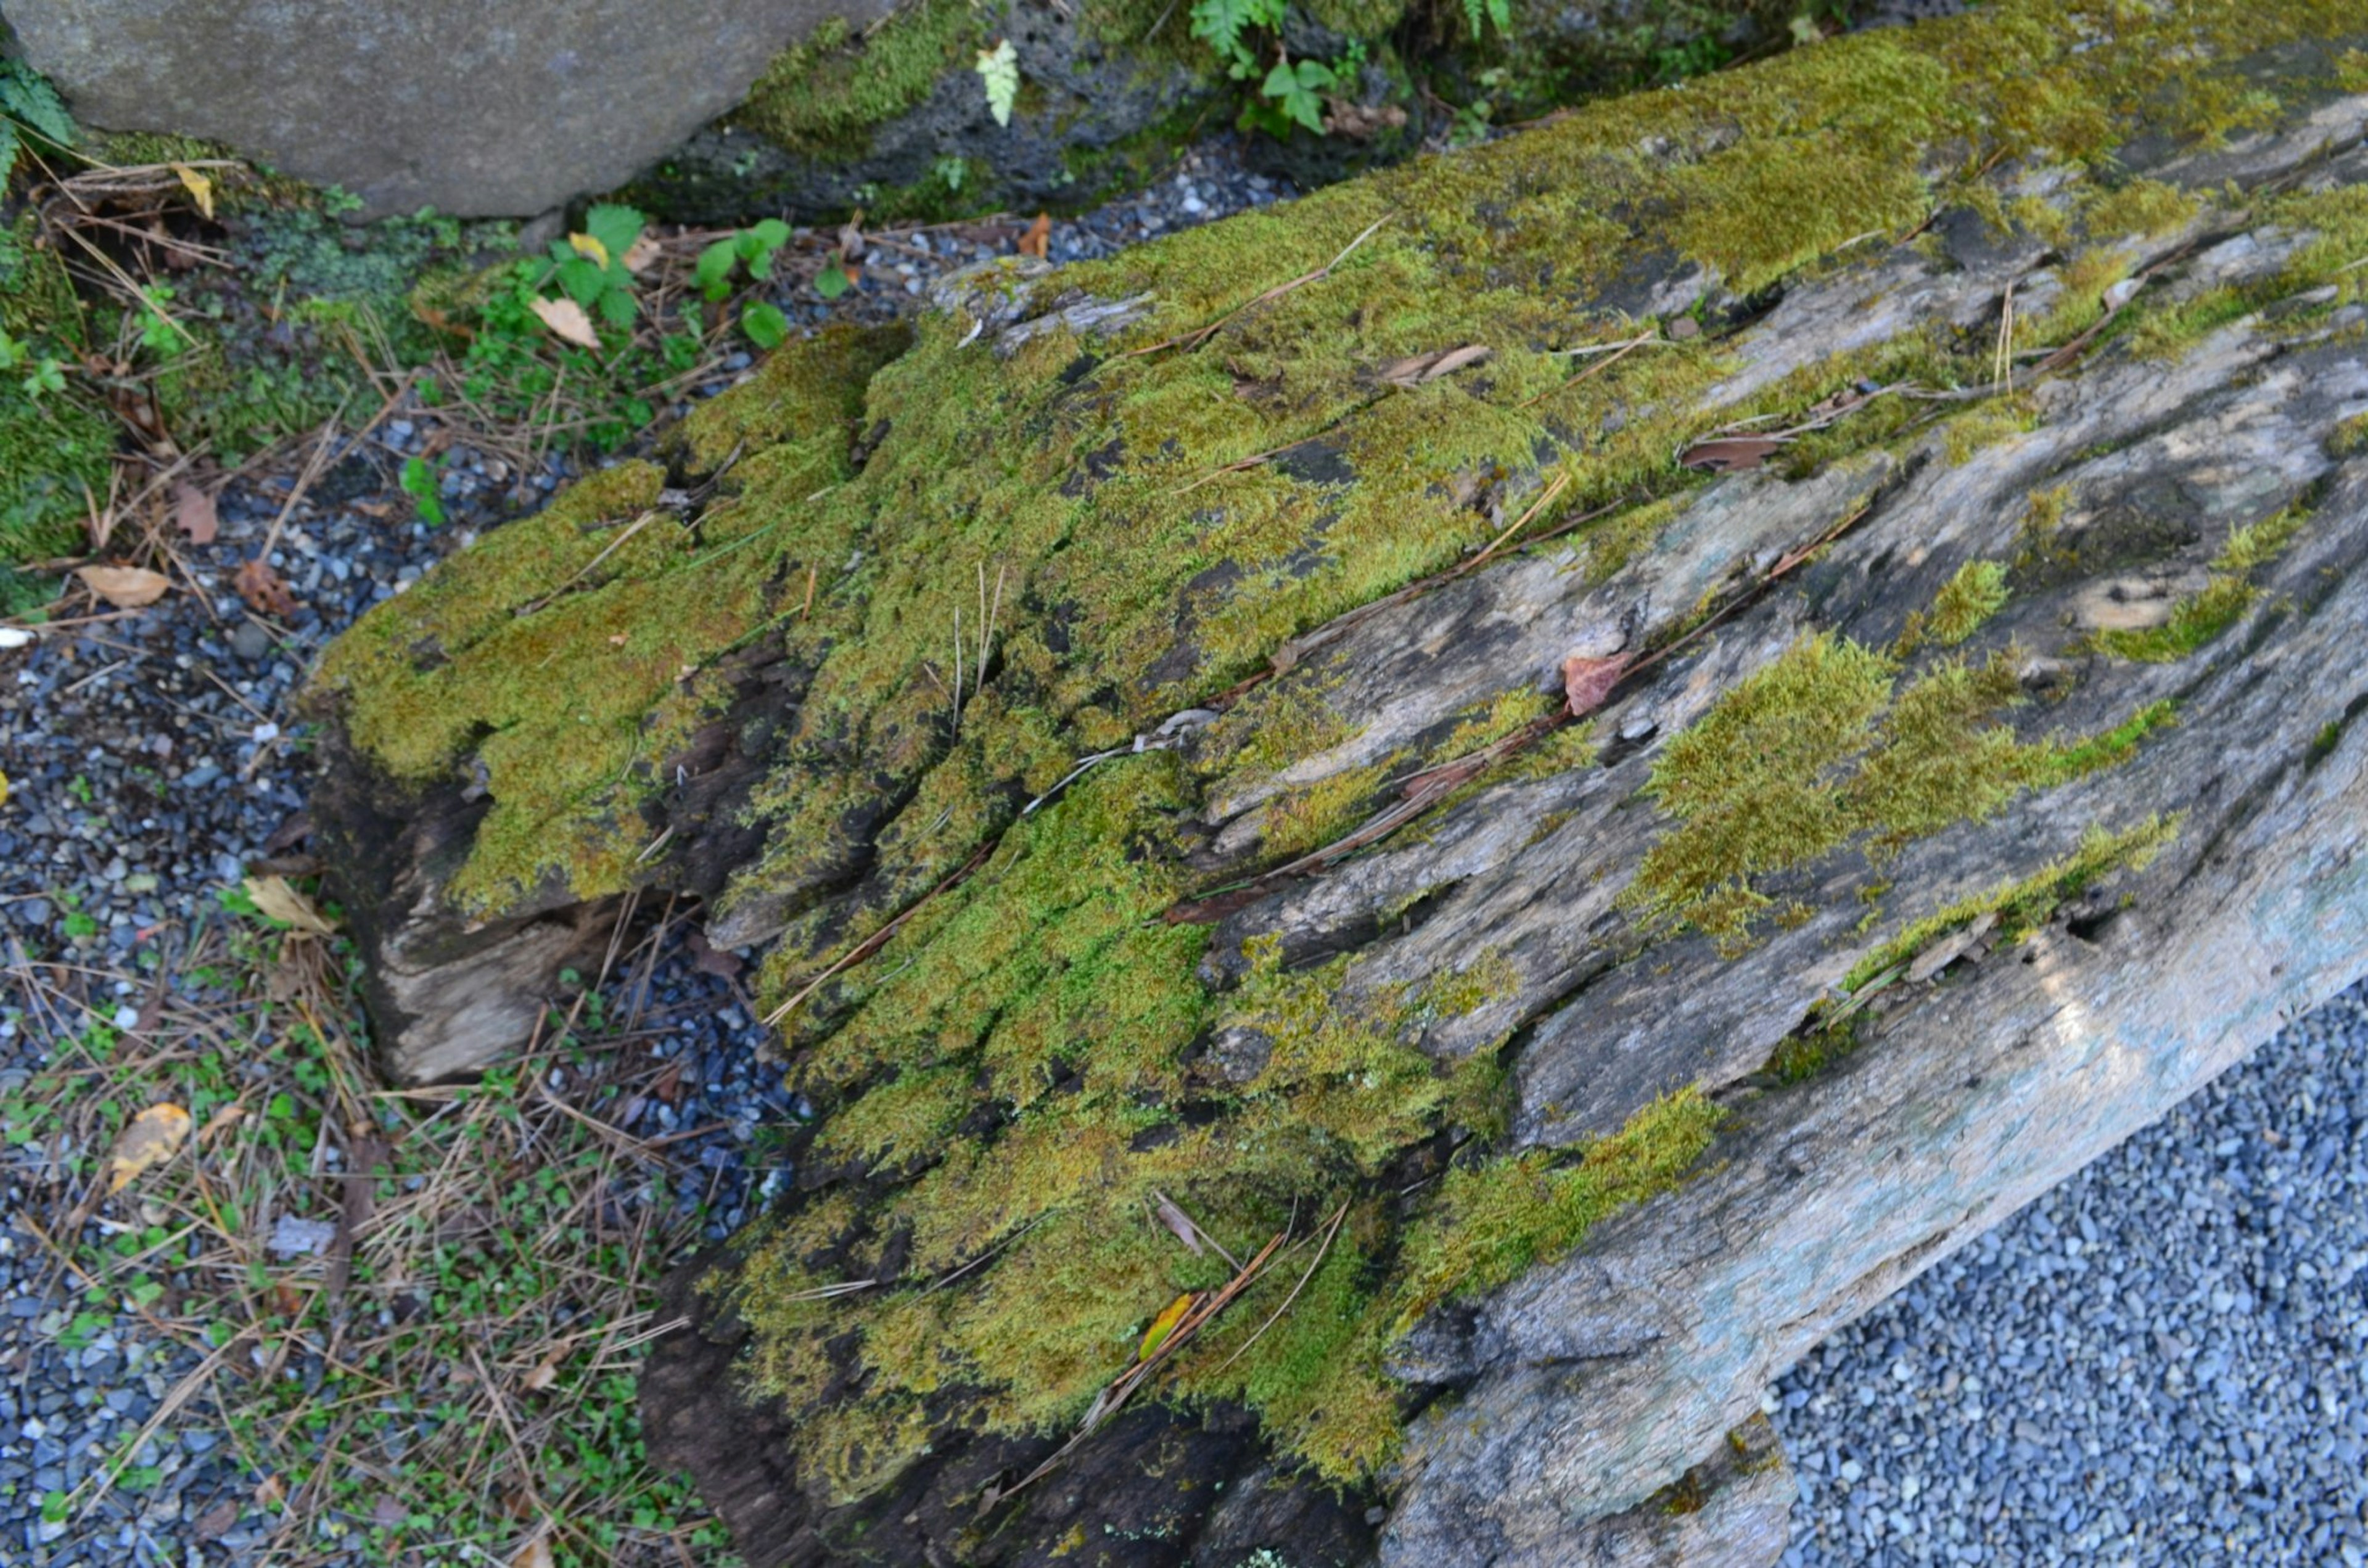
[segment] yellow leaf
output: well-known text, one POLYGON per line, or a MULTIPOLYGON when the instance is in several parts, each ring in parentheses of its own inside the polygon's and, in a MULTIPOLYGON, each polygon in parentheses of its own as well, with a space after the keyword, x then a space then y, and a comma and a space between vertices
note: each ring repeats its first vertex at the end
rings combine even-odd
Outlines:
POLYGON ((208 176, 187 165, 176 163, 171 165, 173 171, 192 197, 203 216, 210 220, 214 217, 212 182, 208 176))
POLYGON ((5 806, 9 797, 9 782, 5 770, 0 770, 0 806, 5 806))
POLYGON ((115 1142, 109 1160, 109 1192, 119 1191, 144 1172, 170 1158, 188 1137, 192 1119, 188 1111, 176 1104, 160 1103, 145 1108, 129 1123, 115 1142))
POLYGON ((597 238, 587 233, 571 233, 568 237, 568 244, 576 253, 604 268, 610 264, 610 256, 608 248, 597 238))
POLYGON ((77 569, 76 574, 100 597, 119 608, 139 608, 156 602, 169 589, 169 579, 161 574, 142 568, 123 566, 88 565, 77 569))
POLYGON ((566 341, 598 351, 602 346, 585 310, 572 299, 554 300, 538 297, 530 301, 530 308, 552 333, 566 341))
POLYGON ((282 876, 245 877, 245 889, 259 911, 269 917, 285 922, 295 928, 314 935, 327 935, 335 928, 306 895, 295 888, 282 876))
POLYGON ((1146 1361, 1158 1350, 1194 1305, 1196 1298, 1193 1293, 1188 1292, 1176 1298, 1155 1318, 1144 1335, 1138 1352, 1138 1360, 1146 1361))

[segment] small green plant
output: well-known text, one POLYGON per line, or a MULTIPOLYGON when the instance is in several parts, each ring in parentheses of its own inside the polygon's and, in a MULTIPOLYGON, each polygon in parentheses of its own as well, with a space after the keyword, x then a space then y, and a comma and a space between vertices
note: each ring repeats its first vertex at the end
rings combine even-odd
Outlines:
POLYGON ((5 185, 13 173, 17 160, 28 141, 63 149, 74 146, 76 128, 51 84, 19 61, 0 57, 0 187, 5 185))
POLYGON ((744 270, 749 278, 761 281, 771 278, 775 256, 792 235, 789 225, 776 219, 768 219, 711 244, 700 252, 694 267, 694 279, 706 301, 719 302, 730 295, 734 270, 744 270))
POLYGON ((969 173, 969 164, 966 158, 957 155, 946 155, 939 158, 934 165, 934 172, 949 191, 957 194, 962 190, 969 173))
POLYGON ((586 214, 585 230, 549 245, 550 264, 537 287, 556 282, 563 293, 601 324, 616 328, 629 327, 638 315, 631 272, 625 259, 643 234, 645 217, 632 207, 606 203, 594 205, 586 214))
POLYGON ((440 497, 440 481, 435 465, 423 456, 412 456, 405 460, 399 481, 401 489, 414 499, 418 517, 429 527, 441 527, 448 520, 440 497))
POLYGON ((1019 74, 1016 51, 1009 39, 1005 37, 991 50, 979 51, 974 67, 982 79, 990 111, 998 125, 1008 126, 1015 107, 1019 85, 1019 74))

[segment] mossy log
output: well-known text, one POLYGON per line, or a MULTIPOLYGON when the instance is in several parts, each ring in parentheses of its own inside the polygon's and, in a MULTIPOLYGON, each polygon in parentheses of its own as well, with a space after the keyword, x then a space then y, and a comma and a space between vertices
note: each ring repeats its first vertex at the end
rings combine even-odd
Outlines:
POLYGON ((692 1468, 757 1562, 1766 1562, 1781 1544, 1789 1488, 1756 1401, 1800 1351, 2180 1098, 2368 966, 2368 28, 2352 3, 2005 4, 1950 23, 1837 41, 1081 267, 968 274, 908 333, 814 339, 692 419, 672 463, 620 465, 456 558, 347 633, 320 671, 328 763, 315 813, 380 984, 381 1044, 398 1077, 479 1065, 522 1030, 572 934, 626 895, 696 897, 712 944, 767 949, 757 987, 818 1122, 791 1132, 797 1187, 779 1211, 680 1279, 643 1390, 653 1450, 692 1468), (440 1006, 449 973, 467 975, 477 1027, 440 1006))

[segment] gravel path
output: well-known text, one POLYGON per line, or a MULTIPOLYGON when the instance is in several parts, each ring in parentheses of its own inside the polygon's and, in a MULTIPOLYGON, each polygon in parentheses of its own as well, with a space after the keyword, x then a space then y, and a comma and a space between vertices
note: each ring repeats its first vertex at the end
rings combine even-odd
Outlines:
POLYGON ((1821 1346, 1779 1384, 1768 1402, 1801 1481, 1787 1564, 2347 1564, 2368 1562, 2368 985, 2359 985, 2288 1028, 2254 1058, 1821 1346))
MULTIPOLYGON (((2253 1062, 1816 1352, 1769 1397, 1802 1481, 1789 1563, 2362 1562, 2368 1317, 2355 1278, 2368 1259, 2368 1006, 2358 990, 2291 1029, 2253 1062)), ((355 616, 481 530, 533 506, 567 476, 563 461, 525 476, 460 447, 447 460, 447 528, 412 524, 393 480, 426 437, 425 421, 398 417, 342 452, 293 516, 273 560, 305 608, 278 628, 249 616, 229 582, 281 507, 288 478, 233 486, 221 500, 221 540, 193 552, 200 593, 0 652, 0 756, 16 794, 0 817, 0 1095, 28 1080, 49 1052, 5 966, 49 960, 122 973, 114 1005, 137 1016, 142 951, 268 855, 272 836, 302 805, 307 772, 286 704, 312 654, 355 616)), ((40 1494, 68 1489, 154 1410, 189 1361, 126 1314, 78 1352, 56 1343, 72 1302, 22 1220, 52 1200, 41 1184, 56 1150, 8 1150, 0 1184, 0 1558, 30 1568, 245 1562, 265 1532, 251 1490, 200 1409, 169 1422, 151 1447, 164 1481, 143 1495, 117 1493, 80 1528, 41 1521, 40 1494)), ((681 1105, 648 1107, 647 1135, 722 1123, 689 1146, 717 1233, 738 1225, 750 1192, 780 1178, 750 1157, 756 1127, 794 1110, 755 1058, 759 1038, 729 963, 677 952, 658 967, 651 997, 696 1088, 681 1105)), ((1053 259, 1085 258, 1285 194, 1221 142, 1197 152, 1152 189, 1053 229, 1053 259)), ((781 301, 801 320, 892 313, 977 246, 940 234, 871 265, 859 294, 826 308, 809 296, 781 301)))

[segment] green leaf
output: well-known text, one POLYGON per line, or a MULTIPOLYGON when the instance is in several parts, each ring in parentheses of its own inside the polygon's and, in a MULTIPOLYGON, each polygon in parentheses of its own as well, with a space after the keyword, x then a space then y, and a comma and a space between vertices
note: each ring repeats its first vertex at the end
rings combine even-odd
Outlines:
POLYGON ((1008 36, 992 50, 978 51, 975 68, 983 79, 991 113, 998 125, 1008 126, 1010 121, 1020 81, 1016 51, 1008 36))
POLYGON ((694 279, 706 300, 718 302, 730 293, 729 278, 739 255, 738 246, 732 238, 714 242, 702 249, 694 266, 694 279))
POLYGON ((852 282, 839 266, 834 263, 817 275, 814 281, 815 291, 825 300, 835 300, 848 291, 852 282))
POLYGON ((643 214, 630 207, 619 204, 596 204, 587 212, 584 233, 599 242, 613 261, 619 260, 642 235, 646 221, 643 214))
MULTIPOLYGON (((16 61, 0 61, 0 112, 21 123, 43 139, 61 146, 72 146, 75 140, 75 124, 49 82, 16 61)), ((0 156, 0 170, 5 168, 6 159, 0 156)))
POLYGON ((620 289, 609 289, 599 295, 597 303, 599 315, 607 325, 621 328, 630 326, 636 318, 636 304, 631 290, 620 289))
POLYGON ((555 275, 563 291, 580 305, 590 308, 602 294, 609 290, 609 283, 603 267, 587 258, 575 256, 560 265, 555 275))
POLYGON ((790 330, 789 323, 782 311, 769 303, 759 302, 749 305, 743 310, 740 319, 742 330, 759 348, 769 350, 777 347, 787 339, 790 330))

